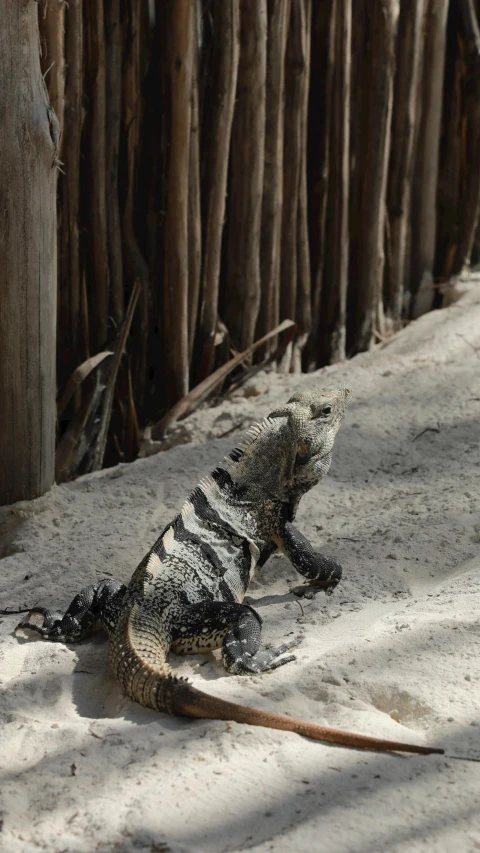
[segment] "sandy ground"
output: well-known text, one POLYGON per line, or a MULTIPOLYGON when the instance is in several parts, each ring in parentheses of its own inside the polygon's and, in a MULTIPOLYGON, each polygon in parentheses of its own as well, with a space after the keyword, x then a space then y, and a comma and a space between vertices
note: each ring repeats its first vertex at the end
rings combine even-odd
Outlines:
POLYGON ((426 315, 388 343, 350 361, 305 377, 257 376, 230 401, 197 413, 182 430, 197 442, 55 488, 47 498, 1 510, 1 607, 14 609, 37 604, 65 607, 82 585, 108 575, 127 580, 139 559, 191 489, 239 439, 234 430, 262 417, 298 388, 342 378, 353 385, 355 398, 337 441, 331 474, 303 500, 297 523, 316 546, 339 558, 345 577, 333 596, 299 603, 289 591, 299 580, 283 556, 272 558, 251 586, 251 599, 265 620, 265 641, 278 642, 296 635, 303 637, 296 662, 262 677, 228 677, 216 655, 174 659, 180 672, 214 694, 301 718, 364 733, 445 746, 447 756, 416 757, 372 754, 310 742, 295 735, 221 722, 174 720, 126 701, 109 672, 107 645, 101 633, 78 647, 17 639, 12 632, 19 616, 1 617, 0 847, 9 853, 43 850, 72 853, 148 851, 214 853, 225 851, 355 853, 480 850, 480 764, 457 758, 480 758, 480 286, 447 310, 426 315))

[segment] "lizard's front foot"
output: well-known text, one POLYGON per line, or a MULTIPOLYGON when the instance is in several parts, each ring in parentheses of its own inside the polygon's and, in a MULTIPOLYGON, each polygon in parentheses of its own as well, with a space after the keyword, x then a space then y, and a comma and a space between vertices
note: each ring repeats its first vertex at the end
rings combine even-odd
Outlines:
POLYGON ((321 562, 321 574, 316 578, 309 580, 308 583, 297 586, 291 589, 292 593, 299 597, 304 597, 308 599, 313 599, 320 590, 325 590, 326 595, 331 595, 333 591, 340 581, 342 576, 342 567, 335 560, 325 557, 322 555, 318 555, 321 562))

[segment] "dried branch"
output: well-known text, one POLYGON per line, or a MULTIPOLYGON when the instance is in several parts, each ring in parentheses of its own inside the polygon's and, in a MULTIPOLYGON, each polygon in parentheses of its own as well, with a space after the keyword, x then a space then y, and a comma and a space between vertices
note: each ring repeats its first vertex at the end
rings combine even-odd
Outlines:
POLYGON ((77 367, 68 380, 61 398, 57 405, 57 417, 60 417, 73 396, 81 384, 103 360, 113 354, 111 351, 104 351, 85 361, 77 367))
POLYGON ((296 328, 295 322, 286 319, 280 325, 239 353, 218 369, 194 388, 171 409, 154 425, 146 429, 145 438, 159 439, 163 437, 168 428, 181 418, 192 412, 217 386, 221 384, 233 369, 274 336, 278 335, 285 331, 290 331, 290 340, 296 328))
POLYGON ((125 318, 118 335, 114 353, 114 357, 110 366, 106 389, 102 404, 99 428, 90 468, 93 472, 102 468, 112 410, 116 380, 121 360, 123 354, 141 289, 140 283, 136 282, 130 298, 125 318))

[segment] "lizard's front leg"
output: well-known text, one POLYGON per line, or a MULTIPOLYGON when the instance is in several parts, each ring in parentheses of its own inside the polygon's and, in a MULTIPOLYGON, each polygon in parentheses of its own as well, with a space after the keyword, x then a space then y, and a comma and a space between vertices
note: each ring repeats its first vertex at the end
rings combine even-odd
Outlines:
POLYGON ((334 560, 315 551, 305 536, 298 531, 292 523, 287 521, 280 533, 276 533, 272 538, 278 546, 289 559, 296 570, 309 580, 308 584, 291 589, 296 595, 311 598, 321 589, 325 589, 327 594, 331 594, 342 577, 342 567, 334 560))
POLYGON ((104 579, 97 584, 86 587, 74 598, 64 615, 60 612, 38 607, 32 609, 25 619, 21 621, 15 630, 23 630, 32 631, 44 639, 50 641, 67 643, 78 642, 88 636, 92 631, 97 621, 101 622, 104 628, 109 632, 113 630, 122 606, 122 602, 126 591, 126 586, 110 579, 104 579))

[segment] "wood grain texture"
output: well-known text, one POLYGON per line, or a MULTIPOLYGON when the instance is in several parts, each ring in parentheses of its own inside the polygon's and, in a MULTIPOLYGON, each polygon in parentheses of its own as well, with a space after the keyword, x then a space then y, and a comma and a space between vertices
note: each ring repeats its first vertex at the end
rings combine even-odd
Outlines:
POLYGON ((3 438, 0 443, 0 504, 35 498, 45 493, 53 484, 55 426, 56 254, 55 163, 57 147, 51 135, 50 106, 40 67, 37 4, 33 1, 2 0, 0 7, 2 26, 0 30, 0 185, 1 210, 0 223, 0 338, 2 349, 0 361, 0 408, 3 438))

